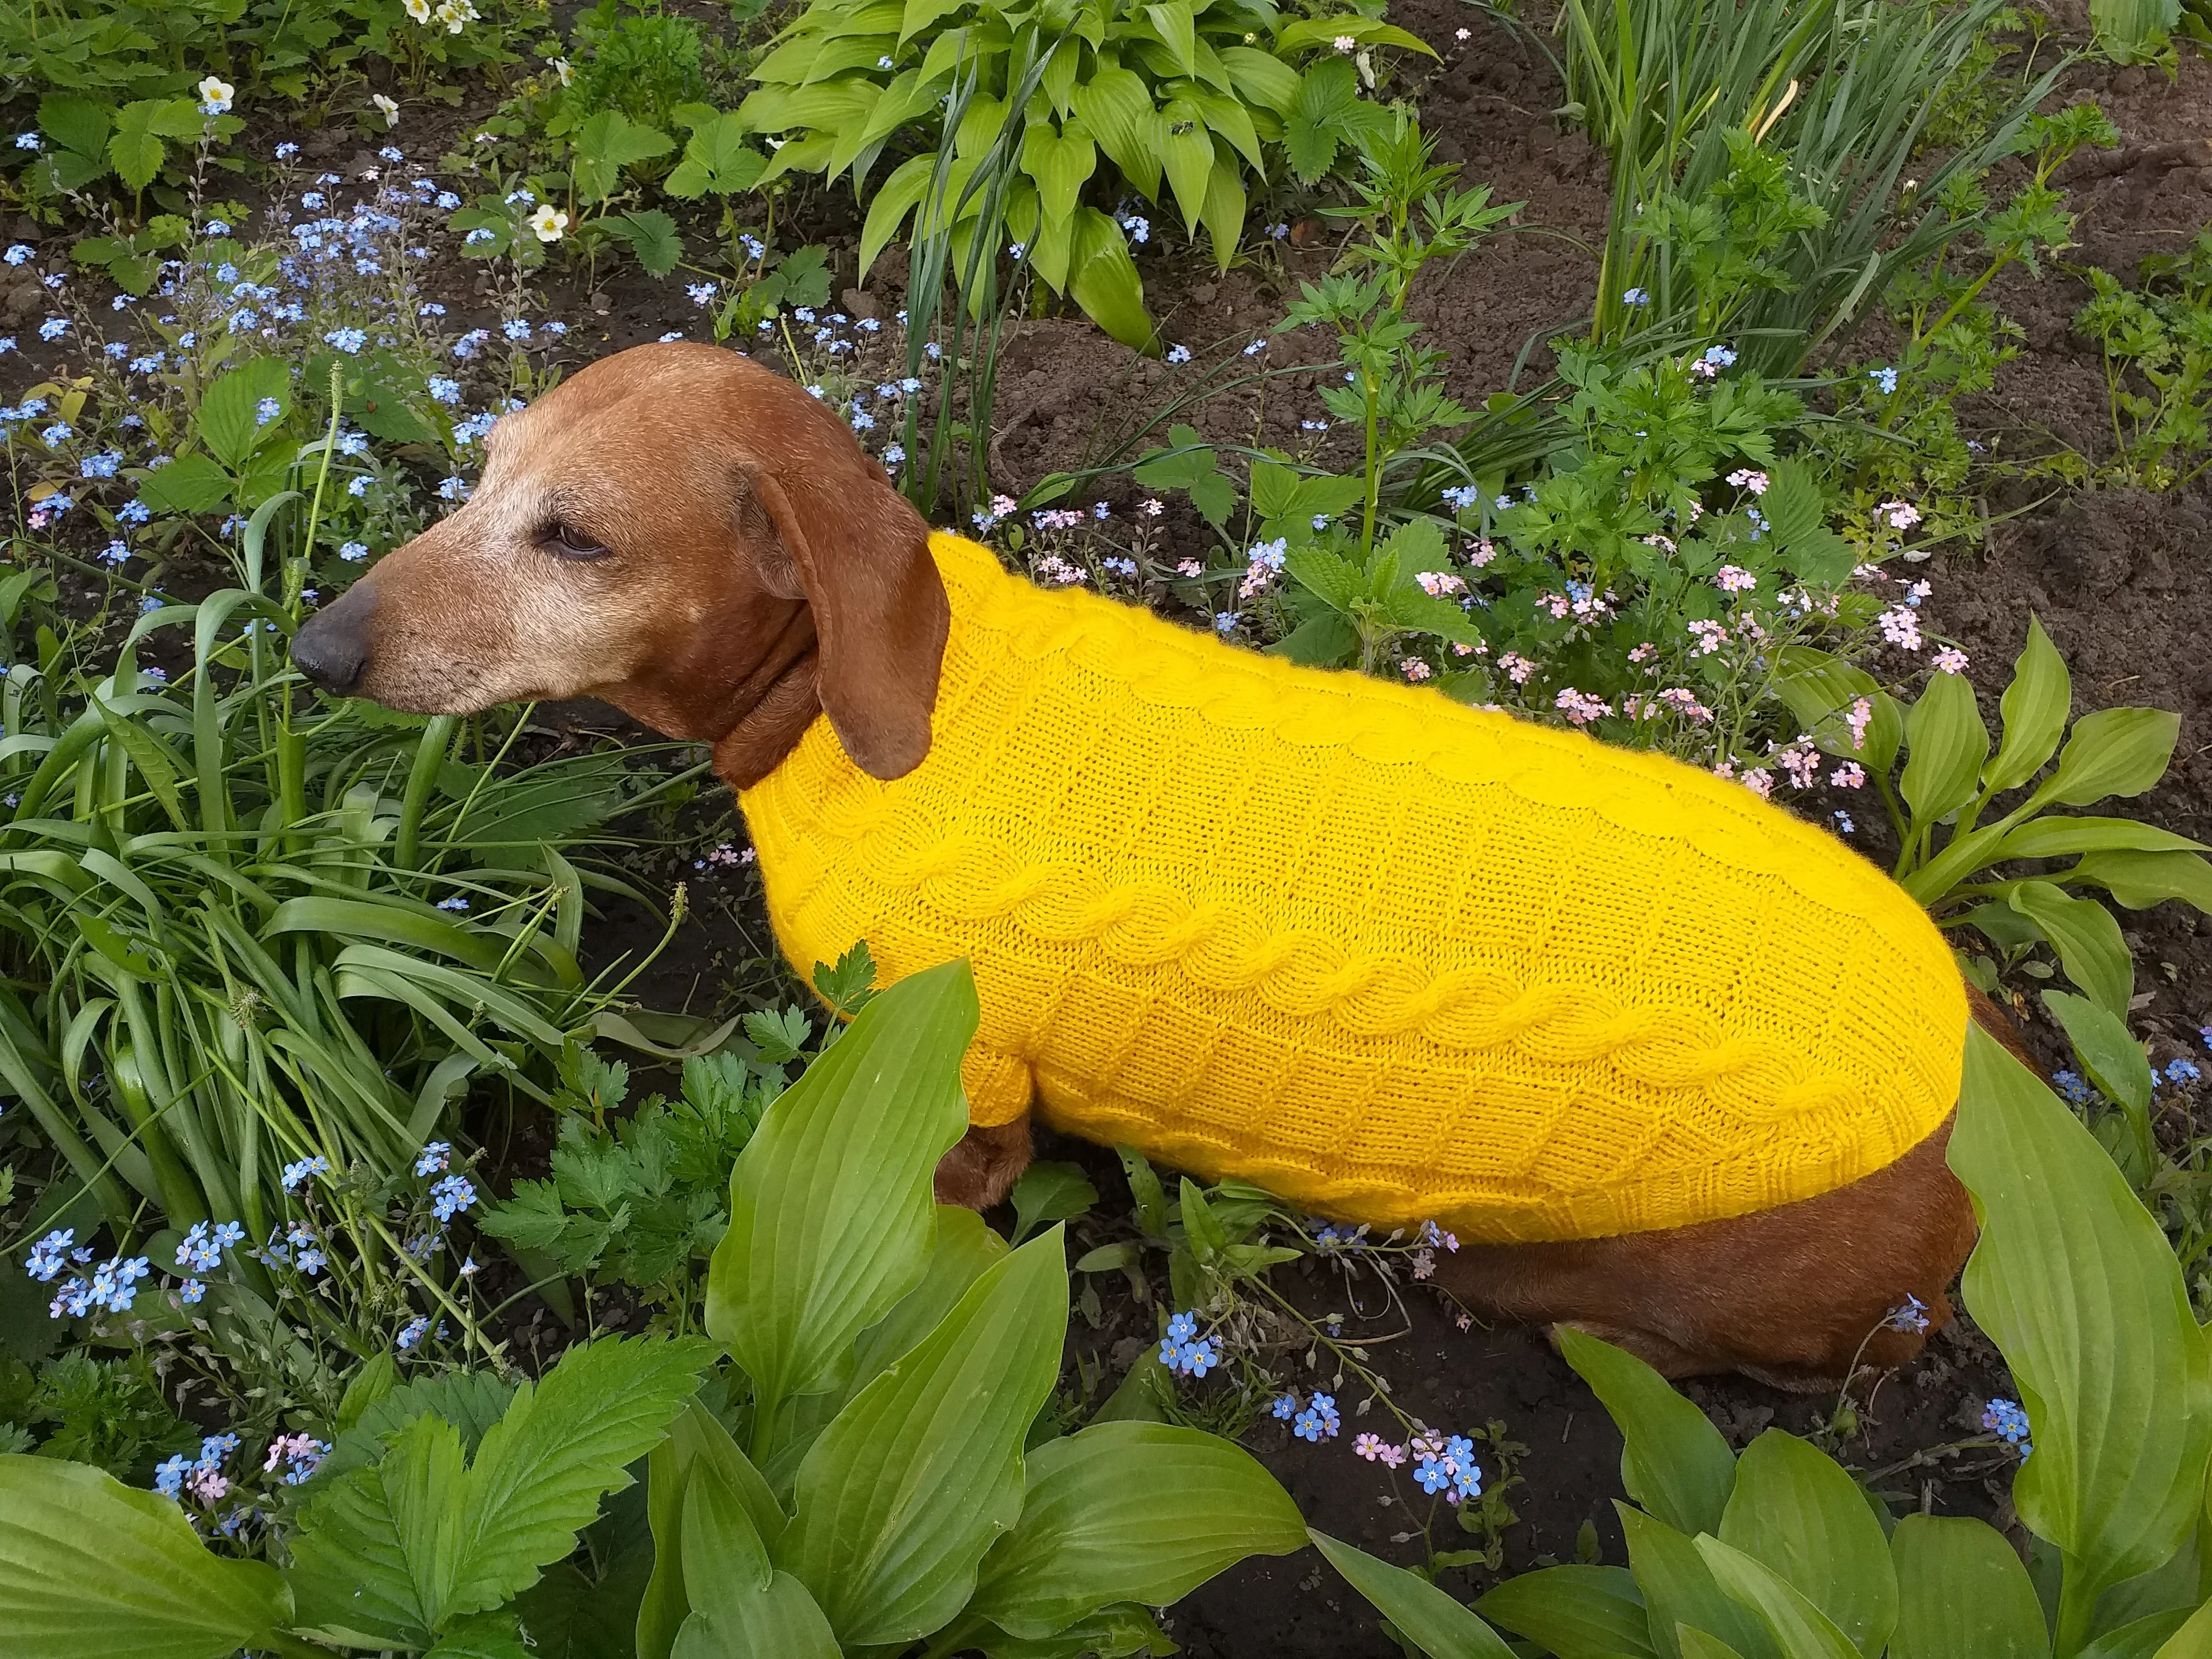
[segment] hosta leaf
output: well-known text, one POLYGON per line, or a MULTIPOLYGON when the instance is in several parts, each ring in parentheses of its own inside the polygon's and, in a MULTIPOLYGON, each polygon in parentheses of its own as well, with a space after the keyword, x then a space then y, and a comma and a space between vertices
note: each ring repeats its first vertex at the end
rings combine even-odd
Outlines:
POLYGON ((1932 675, 1921 696, 1907 710, 1904 724, 1909 758, 1899 786, 1917 826, 1942 820, 1972 797, 1984 761, 1989 751, 1989 738, 1971 686, 1963 674, 1938 672, 1932 675))
POLYGON ((1562 1659, 1656 1659, 1649 1640, 1646 1606, 1632 1573, 1621 1567, 1570 1565, 1523 1572, 1504 1580, 1474 1603, 1476 1610, 1493 1624, 1537 1643, 1562 1659))
POLYGON ((1071 223, 1068 292, 1085 313, 1111 336, 1136 349, 1149 349, 1155 343, 1154 328, 1145 307, 1142 286, 1121 226, 1098 209, 1079 205, 1071 223))
POLYGON ((2179 732, 2179 715, 2153 708, 2127 708, 2100 710, 2076 721, 2055 770, 2032 798, 2038 805, 2057 804, 2087 805, 2111 796, 2131 797, 2146 792, 2164 775, 2179 732))
POLYGON ((1615 1503, 1627 1542, 1632 1570, 1648 1604, 1648 1630, 1652 1645, 1664 1659, 1696 1658, 1678 1635, 1683 1625, 1719 1638, 1744 1659, 1784 1659, 1763 1620, 1721 1587, 1692 1538, 1635 1508, 1615 1503))
POLYGON ((1753 1440, 1737 1460, 1735 1483, 1718 1532, 1723 1541, 1761 1562, 1819 1607, 1865 1659, 1876 1659, 1887 1642, 1898 1616, 1898 1591, 1887 1537, 1856 1483, 1836 1462, 1808 1443, 1778 1429, 1768 1429, 1753 1440))
POLYGON ((223 1659, 240 1647, 259 1647, 271 1630, 292 1621, 291 1597, 281 1577, 263 1563, 218 1559, 207 1549, 174 1501, 126 1486, 97 1468, 58 1459, 0 1454, 0 1605, 9 1651, 47 1659, 223 1659))
POLYGON ((1333 1566, 1429 1659, 1513 1659, 1512 1650, 1476 1614, 1428 1580, 1407 1569, 1395 1566, 1316 1530, 1308 1534, 1333 1566))
POLYGON ((959 1139, 967 1121, 957 1067, 978 1018, 973 978, 964 961, 908 975, 874 999, 847 1030, 772 1107, 738 1159, 731 1182, 731 1224, 710 1265, 706 1322, 754 1382, 757 1411, 769 1415, 782 1401, 830 1386, 855 1335, 878 1320, 922 1278, 935 1210, 932 1184, 937 1159, 959 1139))
POLYGON ((2033 1429, 2034 1451, 2015 1474, 2012 1498, 2023 1523, 2066 1553, 2069 1579, 2085 1596, 2166 1562, 2198 1520, 2212 1441, 2212 1368, 2172 1249, 2161 1229, 2080 1120, 1991 1037, 1972 1029, 1948 1163, 1971 1193, 1982 1231, 1962 1282, 1968 1311, 2003 1351, 2033 1429))
POLYGON ((2130 909, 2142 909, 2170 898, 2179 898, 2209 914, 2212 914, 2212 863, 2194 854, 2124 850, 2092 854, 2056 878, 2065 883, 2089 883, 2107 888, 2117 902, 2130 909))
POLYGON ((1723 1590, 1759 1618, 1787 1659, 1859 1659, 1856 1650, 1817 1606, 1762 1563, 1709 1534, 1695 1540, 1695 1547, 1723 1590))
POLYGON ((1624 1437, 1622 1481, 1628 1496, 1652 1515, 1685 1534, 1718 1530, 1737 1474, 1735 1458, 1720 1432, 1699 1409, 1642 1361, 1572 1327, 1562 1325, 1559 1330, 1561 1353, 1599 1397, 1624 1437))
POLYGON ((2000 704, 2003 736, 1996 754, 1984 771, 1983 786, 1992 793, 2018 787, 2033 776, 2057 750, 2070 708, 2070 678, 2063 660, 2036 617, 2031 614, 2027 641, 2000 704))
POLYGON ((860 1392, 815 1443, 798 1472, 793 1518, 774 1552, 776 1565, 803 1580, 847 1646, 909 1641, 939 1627, 969 1601, 986 1550, 1018 1520, 1022 1506, 1022 1441, 1057 1375, 1066 1328, 1067 1282, 1061 1233, 1056 1228, 987 1270, 935 1331, 860 1392))
POLYGON ((1235 1443, 1193 1429, 1127 1421, 1097 1424, 1071 1437, 1048 1442, 1029 1455, 1026 1492, 1018 1527, 994 1546, 969 1608, 1016 1637, 1046 1637, 1110 1603, 1129 1600, 1150 1606, 1169 1605, 1249 1554, 1287 1554, 1308 1542, 1297 1505, 1258 1462, 1235 1443), (1162 1505, 1167 1491, 1178 1494, 1171 1504, 1162 1505))
POLYGON ((1156 111, 1152 93, 1142 78, 1133 70, 1118 67, 1100 71, 1073 90, 1071 101, 1085 130, 1141 195, 1156 199, 1161 179, 1161 161, 1152 142, 1156 111))
POLYGON ((1900 1520, 1890 1541, 1899 1597, 1899 1615, 1888 1659, 2046 1659, 2050 1650, 2043 1615, 2026 1568, 2008 1540, 1988 1524, 1975 1519, 1910 1515, 1900 1520))
POLYGON ((2008 896, 2010 907, 2035 923, 2057 950, 2068 978, 2113 1015, 2124 1019, 2134 992, 2134 963, 2114 916, 2094 899, 2071 896, 2052 883, 2031 879, 2014 884, 2008 896))

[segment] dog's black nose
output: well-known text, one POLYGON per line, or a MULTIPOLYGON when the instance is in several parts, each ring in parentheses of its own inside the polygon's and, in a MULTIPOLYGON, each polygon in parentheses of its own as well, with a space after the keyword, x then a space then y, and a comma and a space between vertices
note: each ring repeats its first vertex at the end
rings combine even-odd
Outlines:
POLYGON ((369 657, 365 605, 342 602, 313 618, 294 636, 290 652, 292 661, 313 684, 333 695, 349 695, 360 683, 369 657))

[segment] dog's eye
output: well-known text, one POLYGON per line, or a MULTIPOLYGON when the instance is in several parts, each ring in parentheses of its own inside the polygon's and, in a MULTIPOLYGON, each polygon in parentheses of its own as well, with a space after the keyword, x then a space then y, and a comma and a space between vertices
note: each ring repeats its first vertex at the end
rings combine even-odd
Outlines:
POLYGON ((590 559, 605 556, 610 550, 567 522, 556 522, 549 532, 547 543, 549 550, 559 556, 573 559, 590 559))

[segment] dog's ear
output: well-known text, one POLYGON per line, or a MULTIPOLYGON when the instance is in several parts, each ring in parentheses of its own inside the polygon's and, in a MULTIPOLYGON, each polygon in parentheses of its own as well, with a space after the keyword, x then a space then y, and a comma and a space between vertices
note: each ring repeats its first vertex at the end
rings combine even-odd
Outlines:
POLYGON ((949 603, 929 550, 927 523, 849 437, 840 433, 851 450, 849 457, 810 444, 804 465, 760 467, 751 479, 755 499, 774 526, 810 606, 818 641, 820 702, 848 757, 872 777, 887 780, 907 774, 924 758, 930 746, 932 715, 949 623, 949 603))

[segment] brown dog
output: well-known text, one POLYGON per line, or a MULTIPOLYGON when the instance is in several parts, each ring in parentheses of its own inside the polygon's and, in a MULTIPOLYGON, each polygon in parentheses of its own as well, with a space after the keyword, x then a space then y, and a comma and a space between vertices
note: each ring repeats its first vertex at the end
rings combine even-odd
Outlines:
MULTIPOLYGON (((734 788, 749 789, 775 770, 824 713, 849 760, 877 779, 902 776, 927 755, 949 611, 921 520, 833 413, 793 384, 730 352, 688 343, 629 350, 588 367, 532 408, 502 419, 489 435, 484 480, 468 505, 385 560, 296 636, 293 659, 319 686, 417 712, 472 712, 506 701, 598 696, 668 736, 713 743, 716 769, 734 788)), ((1471 1304, 1516 1320, 1571 1322, 1633 1351, 1671 1376, 1736 1369, 1786 1387, 1832 1383, 1861 1352, 1877 1365, 1909 1358, 1924 1337, 1883 1322, 1908 1292, 1925 1305, 1931 1329, 1950 1316, 1945 1291, 1975 1237, 1970 1204, 1943 1161, 1948 1121, 1900 1158, 1825 1194, 1726 1220, 1557 1243, 1470 1245, 1440 1264, 1444 1284, 1471 1304)), ((1026 1119, 972 1130, 939 1168, 940 1196, 980 1207, 1001 1198, 1030 1156, 1026 1119)), ((1988 1003, 1974 999, 1975 1016, 2017 1051, 2017 1039, 1988 1003)))

